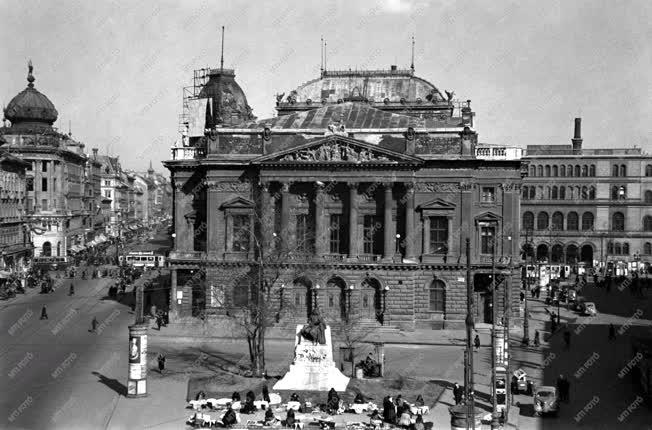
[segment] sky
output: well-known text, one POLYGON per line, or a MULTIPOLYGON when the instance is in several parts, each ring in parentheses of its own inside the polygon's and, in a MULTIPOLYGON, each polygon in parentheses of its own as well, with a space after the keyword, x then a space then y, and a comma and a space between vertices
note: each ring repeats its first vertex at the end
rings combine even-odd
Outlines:
POLYGON ((320 0, 276 1, 183 0, 96 1, 76 0, 3 0, 0 4, 0 39, 1 43, 0 102, 5 105, 26 86, 27 60, 33 60, 36 88, 48 96, 60 112, 56 126, 67 133, 70 122, 73 137, 103 154, 118 155, 124 168, 143 170, 152 161, 157 171, 164 171, 161 161, 171 158, 170 148, 178 137, 178 117, 181 112, 182 88, 191 84, 194 69, 220 66, 220 26, 225 25, 225 67, 236 68, 236 77, 258 119, 274 116, 275 94, 289 91, 320 74, 320 36, 328 42, 328 69, 409 67, 411 36, 416 38, 415 59, 416 74, 443 90, 454 90, 458 99, 471 99, 481 143, 510 145, 569 144, 575 116, 583 117, 584 147, 606 148, 638 146, 652 153, 652 133, 648 124, 652 116, 652 4, 649 0, 531 1, 320 0))

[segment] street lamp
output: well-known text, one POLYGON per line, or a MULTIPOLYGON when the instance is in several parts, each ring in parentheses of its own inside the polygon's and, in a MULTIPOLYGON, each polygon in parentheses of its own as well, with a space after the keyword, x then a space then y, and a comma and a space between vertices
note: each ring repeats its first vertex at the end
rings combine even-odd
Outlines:
POLYGON ((396 254, 399 255, 400 251, 400 240, 401 236, 400 234, 396 234, 396 254))
POLYGON ((523 324, 524 332, 522 341, 523 345, 529 345, 529 327, 528 304, 528 295, 530 287, 530 281, 529 276, 530 272, 528 268, 528 257, 533 257, 533 247, 528 240, 528 238, 532 233, 530 229, 526 229, 525 241, 524 248, 525 252, 526 270, 526 275, 524 281, 525 282, 524 289, 524 319, 523 324))
POLYGON ((313 289, 313 307, 314 309, 318 309, 318 290, 320 289, 320 285, 318 284, 316 284, 313 289))
POLYGON ((349 317, 350 319, 351 305, 351 299, 354 288, 355 288, 353 284, 351 284, 347 290, 347 313, 346 318, 348 323, 349 317))

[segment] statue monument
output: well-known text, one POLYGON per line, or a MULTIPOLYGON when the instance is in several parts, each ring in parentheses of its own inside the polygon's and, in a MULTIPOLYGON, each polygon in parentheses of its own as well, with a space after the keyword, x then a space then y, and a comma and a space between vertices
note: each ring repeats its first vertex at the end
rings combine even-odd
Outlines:
POLYGON ((337 391, 345 391, 350 379, 342 374, 337 368, 333 358, 330 327, 326 325, 316 308, 311 314, 306 325, 297 325, 295 341, 294 358, 289 370, 274 386, 273 390, 296 390, 327 391, 333 388, 337 391))

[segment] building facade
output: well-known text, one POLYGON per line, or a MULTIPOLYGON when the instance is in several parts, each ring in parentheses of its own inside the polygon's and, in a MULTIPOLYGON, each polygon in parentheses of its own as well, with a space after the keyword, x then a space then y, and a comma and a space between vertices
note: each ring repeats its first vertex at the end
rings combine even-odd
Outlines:
POLYGON ((277 98, 277 118, 255 120, 232 70, 213 69, 188 103, 200 107, 188 118, 181 143, 174 146, 172 159, 164 163, 172 175, 174 216, 174 249, 170 254, 172 315, 210 314, 223 315, 231 308, 246 305, 251 298, 254 275, 261 262, 276 267, 282 273, 273 287, 273 299, 281 311, 280 321, 303 322, 312 309, 319 306, 330 325, 354 316, 363 325, 411 330, 419 327, 434 328, 463 327, 466 311, 466 239, 470 239, 470 265, 477 321, 491 321, 491 275, 495 273, 502 299, 497 305, 501 313, 507 302, 517 311, 520 273, 511 263, 518 254, 519 208, 521 165, 519 160, 481 160, 474 155, 477 141, 470 101, 457 103, 447 91, 446 97, 431 83, 414 75, 414 70, 391 69, 378 71, 323 71, 321 76, 277 98))
POLYGON ((83 245, 87 238, 87 229, 93 227, 93 222, 86 188, 91 186, 92 179, 87 175, 87 166, 88 158, 84 151, 84 145, 72 139, 71 135, 60 133, 53 125, 57 118, 58 112, 50 100, 44 95, 34 88, 33 68, 30 62, 28 70, 28 87, 11 100, 4 111, 5 120, 9 120, 11 124, 0 129, 0 133, 6 143, 2 145, 1 149, 23 159, 30 164, 27 169, 26 220, 34 247, 34 255, 46 257, 54 256, 65 257, 72 246, 83 245))
POLYGON ((32 249, 29 236, 24 227, 26 212, 26 169, 30 164, 17 157, 0 150, 0 270, 7 271, 21 270, 31 255, 32 249))
POLYGON ((521 202, 522 221, 521 247, 538 262, 573 266, 581 263, 587 266, 608 268, 614 274, 623 274, 641 264, 647 266, 652 262, 652 156, 643 153, 640 148, 600 149, 582 148, 581 119, 576 118, 574 136, 569 145, 529 145, 523 158, 528 167, 528 175, 523 182, 521 202))

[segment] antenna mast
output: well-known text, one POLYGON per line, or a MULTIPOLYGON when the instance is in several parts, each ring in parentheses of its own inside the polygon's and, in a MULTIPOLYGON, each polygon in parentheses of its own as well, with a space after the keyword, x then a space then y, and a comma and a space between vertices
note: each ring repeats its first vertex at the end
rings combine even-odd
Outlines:
POLYGON ((223 70, 224 58, 224 31, 225 27, 223 25, 222 28, 222 32, 221 51, 221 55, 220 68, 221 72, 223 70))
POLYGON ((328 42, 324 41, 324 71, 328 70, 327 69, 327 43, 328 42))
POLYGON ((414 54, 415 40, 413 35, 412 38, 412 43, 411 60, 411 69, 413 73, 415 69, 414 62, 414 54))
POLYGON ((324 40, 322 35, 320 45, 320 75, 323 76, 324 66, 324 40))

